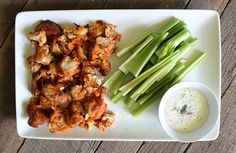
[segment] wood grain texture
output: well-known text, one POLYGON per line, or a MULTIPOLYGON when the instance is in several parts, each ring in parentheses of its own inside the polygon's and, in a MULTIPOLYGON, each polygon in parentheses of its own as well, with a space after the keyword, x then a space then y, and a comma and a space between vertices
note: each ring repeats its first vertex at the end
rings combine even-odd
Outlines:
POLYGON ((110 152, 115 153, 136 153, 139 148, 139 146, 143 143, 141 142, 119 142, 107 141, 103 141, 99 147, 97 148, 96 153, 112 153, 110 152))
POLYGON ((179 1, 173 0, 138 0, 107 0, 107 1, 104 8, 113 9, 121 9, 119 8, 128 9, 140 9, 144 8, 153 9, 155 8, 156 9, 160 8, 165 9, 171 8, 172 9, 184 8, 184 7, 188 2, 190 0, 177 0, 179 1))
POLYGON ((12 30, 0 50, 0 62, 1 60, 0 69, 0 109, 1 107, 0 116, 0 144, 1 144, 0 148, 0 152, 16 152, 22 143, 23 142, 23 138, 21 138, 17 135, 16 130, 15 109, 15 104, 14 85, 14 34, 14 30, 12 30))
POLYGON ((221 124, 221 128, 220 135, 218 139, 214 141, 206 143, 207 142, 197 142, 191 145, 187 151, 187 153, 209 153, 207 152, 214 153, 235 153, 236 151, 236 128, 235 130, 236 124, 236 114, 235 116, 236 110, 236 97, 235 99, 236 91, 236 77, 235 77, 232 83, 222 98, 222 109, 221 114, 222 112, 221 119, 222 117, 221 124))
POLYGON ((185 152, 189 153, 196 152, 208 152, 212 153, 217 152, 232 153, 236 152, 235 141, 236 143, 235 135, 236 136, 235 124, 236 120, 235 116, 236 110, 235 106, 236 102, 234 96, 236 93, 236 67, 236 43, 236 23, 236 13, 235 9, 236 5, 236 0, 190 0, 189 4, 187 0, 181 0, 177 1, 173 0, 135 0, 82 0, 78 1, 74 0, 64 0, 60 1, 54 0, 29 0, 25 6, 26 0, 20 0, 16 1, 2 0, 0 3, 0 46, 2 46, 0 49, 0 109, 1 107, 0 116, 0 153, 11 152, 76 152, 80 153, 95 152, 126 152, 130 153, 137 152, 145 153, 160 152, 169 152, 180 153, 185 152), (111 142, 105 141, 101 143, 98 141, 59 141, 39 140, 23 139, 18 136, 16 132, 15 110, 14 99, 14 36, 14 16, 25 5, 24 10, 37 10, 60 9, 97 9, 106 8, 110 9, 127 8, 131 9, 138 8, 185 8, 186 4, 188 9, 212 9, 216 10, 221 14, 222 34, 222 103, 221 132, 219 137, 216 141, 210 142, 199 142, 190 144, 171 142, 143 142, 111 142))
POLYGON ((229 0, 191 0, 189 3, 187 8, 196 9, 208 9, 215 10, 219 12, 219 14, 221 14, 226 6, 229 0))
POLYGON ((42 153, 59 153, 57 152, 73 153, 77 152, 80 153, 92 153, 97 147, 99 143, 98 141, 68 141, 50 140, 40 140, 30 139, 26 139, 25 143, 23 145, 19 151, 19 153, 42 153))
POLYGON ((0 3, 0 46, 2 46, 2 44, 6 37, 9 33, 12 28, 14 23, 14 19, 17 12, 21 11, 21 10, 27 1, 28 0, 20 0, 16 1, 12 0, 1 0, 0 3))

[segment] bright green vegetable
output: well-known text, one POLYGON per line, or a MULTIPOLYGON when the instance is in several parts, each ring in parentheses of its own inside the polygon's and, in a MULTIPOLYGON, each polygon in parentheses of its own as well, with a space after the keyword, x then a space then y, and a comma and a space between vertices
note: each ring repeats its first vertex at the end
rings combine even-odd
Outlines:
POLYGON ((181 81, 194 67, 200 63, 201 63, 204 58, 206 58, 207 54, 208 53, 202 52, 199 57, 185 67, 181 73, 175 78, 171 84, 171 86, 181 81))
POLYGON ((127 107, 129 107, 136 101, 134 99, 130 98, 130 96, 127 96, 126 100, 124 102, 127 107))
POLYGON ((149 42, 153 40, 153 36, 151 35, 150 35, 144 40, 146 41, 144 41, 139 45, 133 49, 133 54, 126 60, 125 60, 123 64, 119 66, 119 69, 125 73, 126 74, 129 72, 126 68, 126 64, 130 61, 144 48, 149 42))
POLYGON ((145 32, 140 36, 136 39, 131 42, 131 43, 126 45, 126 47, 120 50, 116 55, 119 57, 120 57, 126 54, 127 53, 140 43, 150 35, 152 34, 152 33, 148 31, 146 32, 145 32))
POLYGON ((174 50, 178 45, 189 37, 190 37, 190 32, 186 29, 184 29, 174 36, 169 40, 162 45, 162 46, 158 48, 156 52, 155 52, 159 59, 163 58, 166 54, 167 56, 167 53, 174 50))
POLYGON ((153 105, 160 101, 164 93, 168 90, 169 86, 167 84, 165 87, 156 93, 147 101, 141 105, 131 112, 133 116, 139 116, 141 114, 153 105))
POLYGON ((163 88, 163 87, 169 83, 174 79, 174 75, 171 76, 166 78, 163 78, 163 80, 156 83, 159 83, 155 85, 157 85, 155 88, 144 95, 137 99, 137 102, 142 105, 144 103, 158 91, 163 88))
POLYGON ((123 81, 125 77, 125 73, 121 72, 123 71, 118 70, 113 74, 112 74, 104 84, 104 85, 108 90, 114 94, 115 94, 121 85, 121 84, 123 81))
POLYGON ((126 69, 130 71, 136 78, 149 60, 150 58, 156 50, 163 40, 167 37, 168 33, 166 33, 164 34, 159 36, 159 35, 154 38, 146 47, 142 50, 131 60, 125 65, 126 69))
POLYGON ((116 94, 111 97, 111 101, 115 103, 117 103, 121 101, 124 97, 122 94, 122 92, 118 91, 116 94))
MULTIPOLYGON (((136 46, 140 43, 150 35, 152 34, 151 32, 147 31, 146 31, 137 38, 130 43, 126 45, 126 47, 120 50, 116 55, 119 57, 123 56, 124 55, 130 51, 136 46)), ((164 25, 161 29, 154 34, 155 35, 159 34, 163 34, 165 33, 180 22, 180 20, 174 17, 170 19, 168 23, 164 25)))
POLYGON ((146 71, 139 75, 139 76, 132 80, 128 83, 124 85, 120 88, 118 89, 122 92, 123 96, 127 95, 132 89, 147 78, 151 75, 156 71, 166 64, 172 60, 176 59, 179 55, 179 51, 174 52, 172 55, 171 55, 161 61, 150 68, 146 71))
POLYGON ((154 104, 160 102, 161 99, 164 93, 171 87, 182 80, 192 69, 202 62, 202 61, 207 55, 207 53, 200 53, 202 54, 198 57, 192 62, 183 69, 179 74, 171 83, 167 85, 159 91, 154 94, 153 95, 151 98, 140 106, 136 108, 136 109, 132 111, 132 113, 134 116, 138 116, 139 115, 145 111, 154 104))
POLYGON ((172 37, 185 28, 186 28, 186 23, 182 21, 181 21, 172 28, 168 31, 169 34, 167 38, 171 38, 172 37))
POLYGON ((157 82, 156 82, 149 88, 148 89, 145 93, 146 93, 146 94, 150 92, 156 88, 162 83, 160 82, 164 82, 166 79, 170 78, 174 79, 173 78, 177 76, 178 72, 180 72, 184 67, 185 69, 185 66, 183 62, 182 64, 182 60, 183 59, 179 60, 171 71, 161 80, 157 82))
POLYGON ((174 60, 172 63, 172 61, 170 62, 169 63, 165 65, 154 73, 146 80, 142 84, 131 96, 131 98, 135 100, 148 89, 151 85, 157 81, 159 81, 169 72, 170 72, 173 67, 174 67, 175 63, 174 60))

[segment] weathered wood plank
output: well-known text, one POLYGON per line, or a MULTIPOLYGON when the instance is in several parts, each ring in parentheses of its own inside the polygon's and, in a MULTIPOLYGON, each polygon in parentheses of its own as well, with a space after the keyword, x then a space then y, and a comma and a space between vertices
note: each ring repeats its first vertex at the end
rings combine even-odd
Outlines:
POLYGON ((0 116, 0 144, 1 144, 0 148, 0 152, 16 152, 17 150, 20 146, 23 141, 23 139, 18 136, 16 132, 15 108, 14 91, 14 43, 13 45, 14 39, 14 30, 12 30, 0 50, 0 62, 1 60, 0 68, 0 109, 1 107, 0 116))
POLYGON ((26 139, 25 143, 23 145, 19 151, 19 153, 27 153, 31 152, 38 153, 56 153, 60 152, 71 153, 79 152, 80 153, 87 153, 91 152, 92 153, 95 148, 96 150, 96 148, 99 143, 98 141, 68 141, 50 140, 42 140, 30 139, 26 139))
POLYGON ((0 3, 0 36, 0 46, 2 46, 2 44, 5 39, 9 33, 14 23, 14 19, 17 12, 18 12, 22 9, 25 4, 27 0, 16 0, 18 1, 10 0, 1 0, 0 3))
POLYGON ((219 12, 219 14, 221 14, 226 6, 229 0, 191 0, 189 3, 187 8, 196 9, 206 9, 215 10, 219 12))
POLYGON ((220 135, 218 139, 214 141, 206 143, 202 142, 193 143, 189 148, 186 153, 204 153, 208 152, 213 153, 235 153, 236 151, 236 136, 235 138, 236 132, 236 128, 235 130, 236 124, 236 115, 235 117, 236 109, 236 101, 235 97, 236 93, 236 77, 235 77, 232 83, 222 98, 222 109, 221 114, 222 112, 221 119, 222 117, 221 124, 221 128, 220 135))
POLYGON ((159 9, 157 8, 168 9, 168 8, 175 9, 184 8, 186 4, 187 4, 189 0, 177 0, 179 1, 173 0, 144 0, 146 1, 140 0, 108 0, 106 3, 105 8, 114 9, 121 9, 119 8, 128 9, 147 9, 145 8, 152 9, 159 9))
POLYGON ((78 0, 80 1, 72 0, 60 0, 62 1, 54 0, 39 0, 41 1, 35 0, 29 0, 29 1, 26 6, 24 10, 59 10, 76 9, 94 9, 103 8, 103 7, 105 4, 105 0, 78 0))
POLYGON ((141 141, 139 142, 132 142, 116 141, 103 141, 99 147, 97 149, 96 153, 112 153, 110 152, 115 153, 136 153, 139 147, 142 143, 141 141))

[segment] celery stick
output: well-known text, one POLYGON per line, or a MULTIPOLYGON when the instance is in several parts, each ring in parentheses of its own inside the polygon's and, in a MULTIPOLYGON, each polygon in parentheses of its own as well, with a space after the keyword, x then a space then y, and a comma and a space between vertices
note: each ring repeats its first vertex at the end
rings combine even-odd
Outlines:
POLYGON ((118 70, 113 74, 112 74, 104 84, 103 86, 105 86, 108 90, 114 94, 115 94, 121 85, 121 84, 123 81, 126 75, 126 74, 119 70, 118 70))
POLYGON ((140 83, 147 78, 153 73, 159 69, 170 61, 177 58, 179 55, 179 51, 177 51, 175 52, 169 56, 153 66, 143 73, 139 75, 139 76, 132 80, 128 83, 119 88, 120 91, 122 92, 123 96, 127 95, 132 89, 140 83))
POLYGON ((147 31, 145 32, 138 37, 130 43, 126 45, 126 47, 120 50, 116 55, 119 57, 123 56, 124 55, 130 51, 136 46, 150 35, 153 34, 151 32, 147 31))
MULTIPOLYGON (((124 55, 134 48, 136 46, 151 34, 151 32, 147 31, 146 31, 137 38, 130 43, 126 45, 126 47, 120 50, 116 55, 119 57, 123 56, 124 55)), ((172 17, 169 22, 164 25, 160 30, 155 33, 155 35, 159 34, 163 34, 165 33, 176 25, 180 22, 180 20, 174 17, 172 17)))
POLYGON ((132 111, 132 115, 137 116, 144 112, 145 111, 154 104, 160 102, 161 99, 164 94, 169 88, 182 80, 194 67, 201 63, 203 59, 207 56, 207 53, 202 53, 199 57, 192 62, 184 68, 176 78, 168 85, 167 85, 162 89, 156 93, 147 101, 140 106, 136 108, 136 109, 132 111))
POLYGON ((200 56, 192 62, 186 66, 183 70, 173 81, 170 86, 172 86, 177 83, 181 81, 194 67, 200 63, 201 63, 201 62, 207 55, 207 53, 203 52, 202 52, 200 56))
POLYGON ((137 116, 136 117, 143 113, 145 111, 153 105, 159 102, 160 102, 161 99, 164 93, 168 90, 169 86, 167 84, 165 87, 156 93, 147 101, 141 105, 131 112, 133 116, 137 116))
POLYGON ((119 69, 125 73, 126 75, 128 72, 128 71, 125 66, 126 66, 126 64, 130 61, 144 48, 153 38, 153 36, 151 35, 149 36, 144 40, 146 41, 144 41, 139 45, 133 49, 133 54, 127 59, 122 63, 123 64, 119 66, 119 69))
POLYGON ((148 78, 145 81, 131 96, 131 98, 133 98, 135 100, 148 89, 151 85, 157 81, 160 81, 167 73, 171 71, 171 70, 174 66, 175 64, 175 60, 174 62, 170 62, 154 73, 148 78))
POLYGON ((149 61, 145 66, 142 71, 142 74, 144 72, 153 66, 153 64, 149 61))
POLYGON ((118 91, 116 94, 111 97, 111 101, 115 103, 117 103, 121 101, 124 97, 122 94, 122 92, 118 91))
POLYGON ((172 37, 182 30, 186 27, 186 23, 182 21, 181 21, 168 31, 169 35, 168 35, 167 39, 172 37))
POLYGON ((130 98, 130 96, 127 96, 126 100, 124 102, 127 107, 129 107, 136 101, 134 99, 130 98))
POLYGON ((157 36, 141 51, 131 60, 125 65, 126 69, 130 72, 136 77, 137 77, 150 58, 161 43, 167 36, 169 34, 167 33, 164 34, 159 36, 157 36))
POLYGON ((155 54, 153 54, 150 59, 150 62, 154 65, 157 63, 158 59, 157 55, 155 54))
POLYGON ((162 46, 157 49, 155 53, 159 58, 164 57, 160 55, 163 55, 162 51, 163 52, 168 51, 168 50, 176 47, 182 42, 187 39, 190 35, 190 32, 186 29, 184 29, 174 36, 169 40, 162 45, 162 46), (171 46, 172 44, 172 48, 171 46))
POLYGON ((173 79, 177 74, 179 72, 184 68, 185 68, 185 66, 183 62, 182 64, 182 60, 179 60, 174 67, 163 79, 158 82, 156 82, 151 86, 149 87, 151 88, 147 88, 149 89, 145 92, 146 94, 150 92, 156 88, 159 88, 157 87, 161 84, 162 80, 164 82, 166 79, 171 78, 173 79))
POLYGON ((163 81, 156 82, 159 84, 155 87, 157 88, 155 88, 149 92, 137 99, 137 102, 142 105, 142 104, 148 100, 149 98, 153 96, 153 94, 154 94, 161 89, 166 85, 171 82, 174 78, 174 75, 170 76, 166 78, 163 78, 163 81))
POLYGON ((178 18, 172 17, 168 23, 163 26, 160 30, 155 33, 156 34, 164 34, 165 33, 179 23, 180 21, 178 18))

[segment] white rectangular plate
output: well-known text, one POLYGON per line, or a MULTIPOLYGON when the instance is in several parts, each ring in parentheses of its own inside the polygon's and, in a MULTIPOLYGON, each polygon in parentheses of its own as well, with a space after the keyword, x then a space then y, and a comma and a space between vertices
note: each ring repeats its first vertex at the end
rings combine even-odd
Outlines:
MULTIPOLYGON (((121 44, 124 44, 136 36, 147 27, 157 23, 161 23, 170 17, 174 16, 186 22, 190 31, 194 37, 198 38, 199 42, 195 48, 204 51, 208 53, 208 57, 187 76, 185 80, 199 81, 209 86, 215 93, 218 98, 219 106, 221 102, 220 96, 221 74, 220 24, 218 13, 214 11, 202 10, 75 10, 73 11, 36 11, 19 13, 16 18, 15 33, 15 69, 16 101, 17 130, 19 135, 26 138, 51 139, 74 140, 119 140, 164 141, 176 141, 167 136, 167 135, 161 127, 157 114, 157 106, 153 107, 138 118, 133 117, 122 103, 116 105, 110 102, 109 98, 105 98, 108 104, 108 108, 116 113, 117 117, 115 127, 107 129, 104 133, 100 133, 95 127, 90 132, 84 129, 78 128, 73 129, 66 133, 54 134, 49 132, 46 124, 37 128, 30 127, 27 123, 27 117, 25 111, 25 107, 31 96, 28 86, 31 79, 26 62, 26 57, 33 53, 33 49, 30 43, 27 39, 27 34, 38 24, 40 20, 44 20, 48 19, 63 25, 75 23, 83 25, 90 21, 94 21, 100 19, 116 25, 118 30, 123 36, 121 44)), ((217 124, 213 130, 208 135, 201 139, 201 141, 213 140, 217 138, 219 133, 220 119, 220 115, 219 115, 217 124)), ((114 55, 111 60, 112 62, 112 71, 114 71, 119 62, 114 55)))

